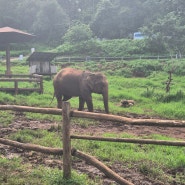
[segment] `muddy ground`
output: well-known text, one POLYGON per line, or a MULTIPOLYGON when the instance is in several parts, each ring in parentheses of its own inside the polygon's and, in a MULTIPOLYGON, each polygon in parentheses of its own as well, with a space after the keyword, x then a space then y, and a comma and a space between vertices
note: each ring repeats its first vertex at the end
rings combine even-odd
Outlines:
MULTIPOLYGON (((137 136, 144 136, 152 134, 159 134, 175 138, 185 140, 185 128, 175 128, 155 127, 143 126, 123 125, 114 123, 110 121, 98 122, 98 125, 90 125, 87 127, 83 127, 78 124, 72 124, 71 133, 74 134, 98 136, 105 132, 116 133, 120 133, 124 132, 136 135, 137 136)), ((62 160, 56 157, 52 157, 47 155, 35 152, 25 151, 11 147, 0 144, 0 155, 5 157, 10 158, 17 156, 22 156, 24 163, 30 163, 33 165, 44 164, 45 166, 56 167, 62 170, 62 160)), ((2 138, 12 133, 16 132, 20 129, 45 129, 50 131, 52 127, 58 127, 57 123, 49 121, 41 121, 29 120, 24 117, 24 115, 20 115, 16 116, 16 120, 11 124, 7 127, 2 127, 0 124, 0 137, 2 138)), ((122 177, 135 184, 136 185, 179 185, 176 183, 170 184, 150 179, 146 176, 145 176, 136 169, 138 168, 134 166, 130 169, 124 168, 124 164, 115 163, 108 166, 122 177)), ((116 184, 115 182, 108 178, 102 173, 97 169, 81 160, 73 160, 72 168, 80 172, 86 173, 92 178, 99 176, 102 180, 104 185, 109 185, 116 184)), ((173 174, 175 172, 169 172, 169 174, 173 174)), ((134 116, 128 115, 129 118, 134 116)), ((184 170, 183 168, 178 170, 184 170)))

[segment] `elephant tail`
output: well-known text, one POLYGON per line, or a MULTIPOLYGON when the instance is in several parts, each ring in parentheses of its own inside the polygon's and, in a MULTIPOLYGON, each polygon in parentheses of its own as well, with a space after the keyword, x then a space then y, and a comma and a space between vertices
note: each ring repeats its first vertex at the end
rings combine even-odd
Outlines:
POLYGON ((53 101, 55 97, 55 93, 54 92, 53 97, 49 105, 51 105, 51 104, 53 101))

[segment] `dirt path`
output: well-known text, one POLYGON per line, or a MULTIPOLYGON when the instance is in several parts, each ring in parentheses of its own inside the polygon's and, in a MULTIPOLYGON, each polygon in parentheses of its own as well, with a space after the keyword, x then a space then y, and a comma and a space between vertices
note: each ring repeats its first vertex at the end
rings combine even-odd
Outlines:
MULTIPOLYGON (((118 124, 108 121, 104 122, 99 122, 98 125, 91 125, 87 127, 84 127, 77 124, 72 124, 71 133, 74 134, 97 136, 101 136, 103 132, 118 133, 127 133, 132 134, 136 136, 144 136, 152 134, 158 134, 184 140, 185 136, 185 128, 174 128, 156 127, 142 126, 122 125, 118 124)), ((51 157, 47 155, 39 153, 33 152, 24 151, 20 149, 16 149, 11 147, 2 145, 0 143, 0 154, 6 156, 7 158, 11 158, 16 156, 21 156, 25 162, 37 165, 40 164, 44 164, 45 166, 56 167, 62 170, 62 160, 57 157, 51 157)), ((0 126, 0 137, 4 137, 21 129, 33 129, 31 130, 40 129, 51 130, 51 128, 57 128, 59 124, 52 122, 48 121, 44 121, 40 122, 41 121, 28 120, 21 116, 19 116, 14 123, 9 125, 8 127, 4 127, 0 126)), ((162 185, 165 183, 153 181, 137 171, 137 168, 133 166, 132 169, 123 168, 123 164, 115 163, 111 165, 111 169, 118 173, 121 176, 129 181, 133 182, 136 185, 162 185)), ((87 164, 83 161, 77 159, 77 160, 73 161, 73 168, 80 172, 83 172, 89 175, 89 177, 94 178, 98 176, 103 179, 103 185, 117 184, 108 178, 97 169, 87 164)))

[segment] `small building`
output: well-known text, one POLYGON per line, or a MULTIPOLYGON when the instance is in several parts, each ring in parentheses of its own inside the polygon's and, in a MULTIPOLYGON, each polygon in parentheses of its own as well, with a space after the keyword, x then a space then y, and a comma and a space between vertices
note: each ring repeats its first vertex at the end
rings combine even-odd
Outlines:
POLYGON ((57 73, 57 66, 51 64, 52 60, 57 56, 57 53, 45 52, 34 52, 28 57, 27 61, 29 62, 30 74, 48 75, 50 75, 50 76, 57 73))

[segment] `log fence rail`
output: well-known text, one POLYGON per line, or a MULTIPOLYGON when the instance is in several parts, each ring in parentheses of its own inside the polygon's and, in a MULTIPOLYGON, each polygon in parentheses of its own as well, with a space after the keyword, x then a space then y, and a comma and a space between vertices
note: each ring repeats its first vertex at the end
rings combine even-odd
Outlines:
POLYGON ((41 75, 35 75, 37 74, 29 75, 23 75, 19 74, 15 75, 6 75, 0 74, 0 86, 0 91, 13 92, 14 92, 16 96, 19 92, 39 92, 41 95, 43 92, 43 79, 41 75), (34 83, 36 87, 19 87, 19 84, 24 82, 27 82, 32 83, 32 82, 34 83), (7 83, 13 82, 14 84, 14 86, 12 87, 3 87, 3 83, 1 83, 2 82, 9 82, 7 83))

